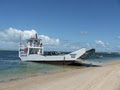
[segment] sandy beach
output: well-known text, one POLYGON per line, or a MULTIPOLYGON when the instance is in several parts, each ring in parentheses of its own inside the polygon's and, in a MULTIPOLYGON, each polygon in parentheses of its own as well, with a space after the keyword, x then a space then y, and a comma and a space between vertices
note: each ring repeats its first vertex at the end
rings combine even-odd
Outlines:
POLYGON ((19 80, 15 80, 13 81, 0 83, 0 90, 120 90, 120 61, 115 61, 117 62, 112 62, 112 63, 106 66, 102 67, 89 67, 81 69, 70 70, 62 72, 47 75, 37 76, 31 77, 19 80))

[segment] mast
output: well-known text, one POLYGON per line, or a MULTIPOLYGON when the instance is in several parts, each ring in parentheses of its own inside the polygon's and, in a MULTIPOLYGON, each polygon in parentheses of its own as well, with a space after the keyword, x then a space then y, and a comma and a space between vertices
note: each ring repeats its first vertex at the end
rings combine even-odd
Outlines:
POLYGON ((36 39, 38 39, 37 32, 35 35, 36 39))
POLYGON ((20 53, 21 53, 22 41, 21 43, 22 38, 20 33, 20 41, 19 45, 20 43, 19 48, 19 58, 21 56, 20 53))

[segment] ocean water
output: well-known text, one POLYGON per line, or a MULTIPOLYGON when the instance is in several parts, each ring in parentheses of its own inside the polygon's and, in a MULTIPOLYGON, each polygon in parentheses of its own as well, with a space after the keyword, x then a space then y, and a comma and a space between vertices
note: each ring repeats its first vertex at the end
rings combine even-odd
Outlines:
POLYGON ((100 53, 96 53, 91 56, 88 60, 89 61, 99 62, 104 63, 108 63, 112 61, 119 61, 120 59, 120 53, 113 52, 113 53, 99 52, 100 53))
MULTIPOLYGON (((18 52, 16 51, 0 51, 0 82, 8 81, 17 79, 26 77, 30 76, 39 75, 50 74, 48 73, 58 72, 63 70, 67 70, 72 69, 74 68, 70 66, 63 66, 55 65, 45 64, 30 62, 23 62, 19 59, 18 54, 18 52)), ((88 59, 88 61, 103 62, 108 62, 114 60, 120 60, 120 54, 116 53, 97 53, 95 54, 88 59), (99 56, 99 58, 95 58, 98 56, 99 56)), ((78 67, 80 67, 79 65, 78 67)))
POLYGON ((65 70, 67 69, 63 66, 59 66, 55 65, 45 64, 30 62, 24 62, 20 60, 18 56, 18 52, 16 51, 0 51, 0 82, 12 80, 26 77, 31 76, 38 75, 47 74, 63 70, 65 70))

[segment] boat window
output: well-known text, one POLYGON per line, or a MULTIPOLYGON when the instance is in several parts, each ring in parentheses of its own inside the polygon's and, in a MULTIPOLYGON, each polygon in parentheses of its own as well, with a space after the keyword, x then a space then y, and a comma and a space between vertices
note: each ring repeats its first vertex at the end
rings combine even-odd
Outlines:
POLYGON ((29 55, 30 54, 39 54, 39 49, 30 49, 29 55))

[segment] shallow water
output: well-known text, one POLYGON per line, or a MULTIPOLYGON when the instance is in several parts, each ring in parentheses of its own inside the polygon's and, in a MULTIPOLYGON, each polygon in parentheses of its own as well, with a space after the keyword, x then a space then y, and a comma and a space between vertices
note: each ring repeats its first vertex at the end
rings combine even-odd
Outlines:
POLYGON ((88 61, 101 62, 106 63, 117 60, 117 61, 120 60, 120 54, 118 53, 95 53, 95 54, 91 56, 88 60, 88 61), (100 57, 97 57, 98 56, 100 57))
MULTIPOLYGON (((65 70, 69 70, 77 68, 74 66, 63 66, 55 65, 45 64, 30 62, 23 62, 19 59, 18 54, 18 52, 16 51, 0 51, 0 82, 12 80, 20 78, 22 78, 35 75, 42 75, 51 73, 56 72, 62 71, 65 70)), ((114 60, 120 60, 120 55, 118 54, 110 54, 102 53, 98 53, 96 54, 95 54, 91 57, 89 58, 91 59, 87 59, 90 61, 101 62, 108 62, 114 60), (102 57, 100 58, 96 58, 96 55, 99 55, 97 54, 102 55, 102 57)))
POLYGON ((18 54, 18 52, 14 51, 0 51, 0 81, 4 81, 13 79, 25 77, 38 74, 45 74, 53 72, 60 70, 64 70, 64 67, 63 66, 59 66, 53 65, 45 64, 30 62, 23 62, 19 59, 18 54))

